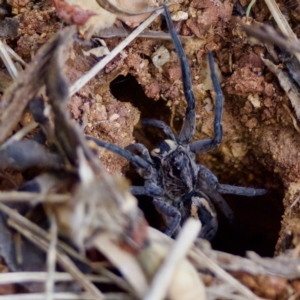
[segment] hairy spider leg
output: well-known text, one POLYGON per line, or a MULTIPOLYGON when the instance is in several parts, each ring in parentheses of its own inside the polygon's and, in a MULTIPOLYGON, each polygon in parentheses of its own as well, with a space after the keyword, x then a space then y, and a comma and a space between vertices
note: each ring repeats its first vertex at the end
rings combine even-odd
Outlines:
POLYGON ((152 165, 154 164, 154 163, 150 155, 149 151, 143 144, 139 143, 136 143, 128 145, 125 149, 130 151, 133 152, 137 151, 145 161, 152 165))
POLYGON ((233 217, 233 213, 225 200, 220 194, 231 194, 250 197, 257 196, 261 196, 270 192, 266 189, 259 189, 243 187, 229 185, 227 184, 220 184, 217 178, 209 169, 202 165, 198 164, 199 169, 198 176, 199 178, 198 187, 212 199, 216 203, 217 203, 220 208, 225 216, 230 219, 233 217))
POLYGON ((165 223, 167 228, 164 232, 167 236, 172 236, 179 230, 180 226, 181 219, 181 215, 177 208, 176 208, 172 205, 171 204, 161 200, 154 198, 153 203, 156 209, 161 215, 165 223))
POLYGON ((175 30, 170 14, 166 5, 164 5, 164 11, 166 20, 169 30, 169 32, 172 38, 175 48, 180 60, 181 69, 182 73, 183 87, 185 96, 187 103, 185 118, 180 132, 177 139, 178 143, 184 145, 188 145, 194 135, 195 131, 196 117, 195 106, 195 102, 194 95, 192 89, 191 75, 186 55, 183 48, 178 36, 175 30))
POLYGON ((191 151, 195 153, 202 153, 207 152, 218 147, 222 140, 223 134, 222 123, 223 101, 223 95, 219 81, 216 75, 214 61, 213 56, 211 52, 209 52, 208 57, 211 75, 211 77, 216 95, 214 113, 214 139, 209 139, 201 140, 193 142, 190 146, 191 151))
POLYGON ((201 190, 204 193, 214 202, 218 205, 224 215, 228 220, 232 222, 234 218, 234 214, 233 212, 225 200, 221 195, 216 189, 216 187, 211 185, 207 182, 204 180, 198 180, 197 185, 197 190, 201 190))
POLYGON ((132 194, 136 196, 141 195, 155 197, 160 197, 164 196, 164 190, 156 185, 156 184, 149 182, 148 183, 146 179, 145 182, 145 186, 131 186, 131 188, 130 189, 132 194))
MULTIPOLYGON (((217 231, 218 227, 218 221, 216 211, 209 197, 202 192, 198 190, 193 190, 193 191, 183 196, 180 200, 188 212, 189 209, 189 215, 193 216, 197 219, 198 217, 202 224, 201 231, 199 237, 205 238, 210 241, 215 235, 217 231)), ((177 205, 179 204, 177 201, 177 205)))
POLYGON ((146 157, 141 157, 133 153, 126 149, 124 149, 114 144, 103 141, 93 137, 86 136, 86 140, 91 140, 99 146, 109 150, 118 155, 122 156, 130 162, 137 168, 137 172, 142 175, 145 180, 145 186, 131 186, 131 190, 132 194, 137 195, 146 195, 156 197, 165 195, 163 189, 154 184, 151 180, 146 179, 153 177, 153 171, 152 164, 145 159, 149 156, 151 161, 152 160, 147 149, 142 145, 137 143, 132 145, 137 149, 138 148, 141 150, 147 150, 147 154, 144 153, 146 157), (134 145, 139 145, 135 147, 134 145), (138 146, 140 145, 143 147, 138 146))
POLYGON ((204 166, 200 164, 198 164, 199 170, 198 175, 202 180, 206 181, 207 184, 217 190, 218 193, 225 194, 230 194, 250 197, 266 195, 270 192, 268 189, 261 189, 251 188, 236 186, 225 184, 220 184, 217 178, 209 169, 204 166))
POLYGON ((175 138, 174 134, 171 129, 165 122, 153 119, 143 119, 141 123, 144 125, 148 125, 156 127, 162 129, 166 136, 170 139, 175 142, 177 142, 176 138, 175 138))
POLYGON ((216 188, 219 193, 224 194, 228 194, 244 196, 250 197, 266 195, 266 194, 270 193, 270 190, 266 189, 249 188, 245 187, 236 186, 225 184, 218 184, 216 188))
POLYGON ((131 152, 116 145, 111 143, 105 142, 96 138, 88 136, 86 136, 86 140, 91 140, 97 144, 99 146, 107 149, 125 158, 130 162, 137 167, 142 169, 146 171, 150 169, 151 168, 151 164, 139 156, 131 152))

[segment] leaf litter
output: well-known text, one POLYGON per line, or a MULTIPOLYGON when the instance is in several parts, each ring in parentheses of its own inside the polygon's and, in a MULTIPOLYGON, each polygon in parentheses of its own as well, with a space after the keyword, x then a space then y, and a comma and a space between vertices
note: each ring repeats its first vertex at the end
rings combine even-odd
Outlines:
MULTIPOLYGON (((299 193, 296 151, 299 142, 293 131, 294 124, 290 116, 293 112, 291 106, 297 111, 296 97, 289 103, 291 88, 286 88, 287 98, 279 86, 269 81, 259 81, 264 62, 277 77, 283 76, 281 71, 265 59, 261 61, 257 58, 262 52, 262 46, 249 46, 238 26, 227 23, 235 39, 254 49, 246 64, 237 67, 224 64, 223 53, 218 54, 221 72, 226 75, 225 92, 237 100, 254 98, 261 104, 252 107, 251 101, 240 107, 239 124, 233 121, 235 132, 225 125, 225 131, 237 141, 233 145, 226 139, 222 148, 224 161, 219 167, 228 170, 227 164, 233 157, 238 158, 236 170, 247 165, 243 158, 250 151, 268 169, 276 172, 283 182, 285 189, 284 205, 289 209, 290 220, 285 216, 277 247, 278 257, 263 258, 251 251, 243 257, 211 249, 209 242, 196 240, 198 229, 189 221, 181 232, 188 232, 174 241, 149 226, 135 199, 129 192, 129 184, 122 176, 109 174, 106 169, 113 169, 111 159, 104 159, 106 154, 84 138, 83 128, 87 134, 94 133, 96 128, 101 131, 120 130, 115 124, 129 118, 107 92, 109 82, 120 75, 130 73, 138 79, 144 88, 149 82, 146 75, 150 73, 152 88, 147 91, 155 100, 161 92, 171 107, 175 105, 175 119, 182 115, 183 106, 172 102, 181 102, 180 83, 177 79, 176 62, 170 46, 165 47, 170 53, 170 59, 162 66, 164 75, 155 68, 143 68, 144 60, 134 55, 148 51, 148 40, 134 41, 130 49, 136 53, 124 49, 136 37, 138 32, 117 49, 112 57, 101 63, 81 85, 75 88, 73 74, 85 73, 75 65, 76 47, 72 46, 75 28, 71 26, 62 29, 42 46, 23 71, 19 72, 12 84, 4 86, 0 104, 0 165, 4 180, 15 184, 14 189, 2 183, 0 196, 1 226, 0 235, 1 255, 12 274, 20 277, 9 277, 0 273, 0 283, 19 283, 23 290, 16 295, 17 299, 26 299, 29 291, 31 299, 79 299, 163 299, 165 294, 170 299, 255 299, 263 298, 281 299, 298 296, 299 268, 299 227, 297 223, 297 205, 293 204, 299 193), (96 110, 105 119, 87 119, 86 128, 72 120, 67 108, 80 119, 81 113, 69 99, 69 85, 64 71, 73 83, 71 94, 80 106, 96 110), (248 140, 254 138, 258 146, 256 150, 249 150, 253 145, 240 136, 245 146, 240 145, 236 128, 241 128, 248 140), (40 125, 14 138, 24 125, 34 121, 40 125), (280 125, 271 118, 272 114, 285 125, 286 131, 279 132, 280 125), (253 113, 260 116, 261 125, 249 117, 253 113), (93 77, 104 67, 104 72, 97 77, 100 83, 95 83, 93 77), (272 138, 277 129, 277 147, 272 142, 272 138), (290 151, 289 156, 282 152, 282 144, 290 151), (27 112, 32 112, 28 123, 24 118, 27 112), (168 80, 174 83, 173 90, 168 89, 168 80), (281 106, 285 105, 290 111, 288 115, 281 106), (246 90, 242 84, 248 80, 249 84, 246 90), (239 86, 234 76, 238 74, 240 79, 239 86), (70 70, 70 61, 74 66, 74 70, 70 70), (92 85, 83 87, 90 80, 92 85), (98 160, 99 155, 106 167, 98 160), (237 151, 246 147, 247 151, 237 151), (37 281, 38 274, 43 274, 37 281), (182 250, 179 254, 176 247, 182 250)), ((200 10, 205 13, 215 13, 215 4, 193 1, 189 7, 189 19, 181 28, 183 35, 200 35, 199 25, 209 28, 210 24, 195 14, 200 10)), ((206 49, 219 49, 224 32, 219 31, 217 39, 209 30, 205 38, 206 49)), ((230 5, 225 1, 223 11, 217 10, 224 23, 228 22, 229 14, 226 10, 230 5)), ((186 51, 194 54, 197 41, 186 40, 186 51)), ((236 62, 243 61, 243 55, 236 41, 236 62)), ((200 98, 207 99, 207 94, 195 83, 200 98)), ((202 61, 204 50, 199 48, 196 55, 198 62, 202 61)), ((36 35, 39 30, 37 25, 33 34, 35 41, 44 38, 36 35)), ((213 153, 205 158, 208 165, 213 163, 213 153)), ((113 39, 108 41, 108 49, 118 45, 113 39)), ((224 116, 232 120, 234 114, 227 109, 224 116)), ((278 46, 277 37, 267 41, 278 46)), ((115 160, 119 170, 126 164, 115 160)), ((201 131, 209 135, 204 121, 201 131)), ((135 107, 128 107, 123 110, 136 112, 135 107)), ((133 135, 127 134, 127 141, 134 141, 133 135)), ((149 24, 160 14, 156 13, 145 26, 149 24)), ((192 72, 195 77, 200 73, 192 67, 192 72)), ((89 65, 94 62, 92 58, 84 60, 89 65)), ((14 299, 11 294, 0 299, 14 299)), ((176 3, 174 10, 179 11, 180 6, 176 3)), ((106 134, 108 139, 112 139, 113 135, 106 134)), ((284 73, 285 78, 290 79, 288 73, 284 73)), ((204 120, 209 120, 207 111, 204 120)), ((131 133, 135 124, 130 124, 131 133)), ((154 21, 153 29, 159 24, 154 21)), ((125 14, 133 13, 124 10, 125 14)))

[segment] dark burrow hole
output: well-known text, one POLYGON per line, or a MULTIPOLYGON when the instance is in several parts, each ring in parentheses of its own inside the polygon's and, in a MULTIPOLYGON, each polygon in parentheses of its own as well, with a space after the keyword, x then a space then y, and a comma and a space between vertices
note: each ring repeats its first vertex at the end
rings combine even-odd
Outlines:
MULTIPOLYGON (((282 191, 275 190, 270 195, 252 198, 230 195, 223 195, 235 214, 235 221, 231 224, 218 211, 219 228, 216 236, 212 242, 213 249, 244 256, 246 251, 251 250, 263 256, 273 256, 276 243, 278 239, 283 211, 283 207, 282 203, 283 195, 282 191)), ((154 101, 151 99, 147 98, 142 88, 133 76, 129 75, 125 77, 121 75, 111 82, 110 88, 112 93, 119 101, 132 103, 141 113, 141 119, 146 118, 151 118, 165 121, 168 125, 171 116, 171 112, 164 100, 154 101)), ((152 128, 148 128, 137 125, 134 131, 134 135, 137 142, 141 142, 150 150, 157 146, 165 137, 162 132, 152 128)), ((160 217, 151 203, 151 197, 139 197, 139 204, 151 226, 161 229, 163 225, 160 217)), ((131 180, 134 185, 142 185, 143 181, 135 172, 132 167, 130 170, 126 170, 126 174, 131 180)), ((271 175, 265 172, 261 178, 271 175)), ((232 183, 230 181, 221 183, 232 183)), ((264 183, 263 179, 260 182, 264 183)))

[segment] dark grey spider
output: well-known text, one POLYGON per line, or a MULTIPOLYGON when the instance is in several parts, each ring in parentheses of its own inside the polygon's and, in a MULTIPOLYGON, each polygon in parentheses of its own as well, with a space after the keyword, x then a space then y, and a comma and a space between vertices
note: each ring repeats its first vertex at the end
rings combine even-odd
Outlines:
POLYGON ((128 146, 125 150, 116 145, 88 137, 94 141, 100 146, 126 158, 136 167, 137 171, 145 180, 144 186, 132 186, 132 194, 137 195, 147 195, 153 197, 153 202, 156 208, 162 215, 166 223, 166 234, 170 236, 176 234, 183 222, 189 217, 198 218, 202 224, 201 237, 211 240, 217 231, 218 223, 215 209, 210 199, 217 203, 224 215, 229 219, 233 220, 233 213, 221 194, 231 194, 247 196, 255 196, 267 194, 268 190, 233 186, 219 183, 215 175, 204 166, 195 162, 195 154, 206 152, 218 147, 222 140, 222 124, 223 96, 220 84, 215 73, 213 56, 210 51, 208 54, 211 77, 216 94, 214 113, 214 138, 197 141, 190 143, 195 131, 196 116, 195 111, 195 101, 192 89, 191 77, 187 59, 180 41, 175 30, 168 10, 165 5, 165 16, 171 36, 180 59, 185 97, 187 101, 186 116, 177 139, 168 125, 161 121, 150 119, 143 120, 142 125, 150 125, 162 129, 168 138, 161 143, 158 148, 152 150, 150 155, 148 150, 144 145, 137 143, 128 146), (139 156, 133 153, 138 152, 139 156))

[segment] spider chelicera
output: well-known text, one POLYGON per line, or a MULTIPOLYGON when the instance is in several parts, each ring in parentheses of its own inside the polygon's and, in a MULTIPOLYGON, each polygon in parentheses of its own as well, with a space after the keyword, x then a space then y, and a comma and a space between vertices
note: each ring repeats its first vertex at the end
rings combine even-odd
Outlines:
POLYGON ((144 145, 139 143, 132 144, 123 149, 116 145, 93 138, 88 137, 100 146, 126 158, 135 166, 137 171, 144 179, 144 186, 132 186, 131 192, 135 195, 147 195, 152 197, 154 205, 161 214, 166 224, 165 233, 170 236, 176 235, 182 224, 189 216, 199 219, 203 225, 199 236, 209 240, 213 239, 218 227, 217 215, 212 201, 216 203, 224 214, 229 220, 233 220, 233 213, 221 194, 232 194, 246 196, 255 196, 264 195, 269 191, 265 189, 260 189, 241 187, 219 183, 217 178, 209 169, 195 161, 195 155, 201 153, 209 151, 219 146, 222 140, 222 124, 223 96, 220 84, 215 73, 214 61, 212 53, 208 52, 208 57, 211 77, 216 94, 214 113, 214 138, 191 142, 194 134, 196 121, 195 104, 190 72, 186 56, 173 24, 167 6, 164 7, 167 25, 180 60, 185 98, 187 103, 185 119, 177 139, 168 125, 161 121, 150 119, 142 120, 142 124, 156 127, 162 129, 167 138, 155 149, 150 153, 144 145))

